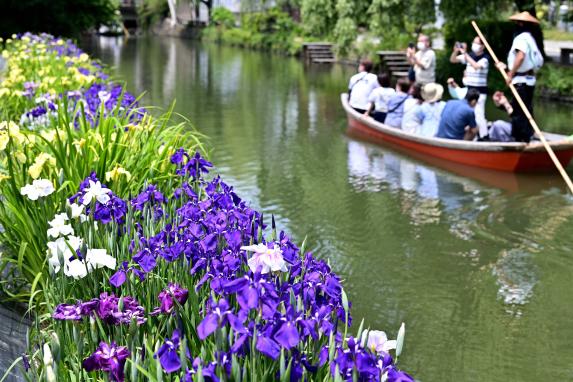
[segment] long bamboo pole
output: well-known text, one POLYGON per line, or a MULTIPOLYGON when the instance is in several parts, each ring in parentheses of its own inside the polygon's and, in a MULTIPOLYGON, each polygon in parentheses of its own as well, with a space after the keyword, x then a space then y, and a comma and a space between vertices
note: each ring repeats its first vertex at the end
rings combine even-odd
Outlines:
MULTIPOLYGON (((553 150, 547 141, 543 133, 542 133, 530 112, 527 108, 517 91, 514 85, 510 82, 508 86, 511 90, 514 97, 517 101, 519 105, 543 144, 553 162, 560 173, 572 194, 573 194, 573 183, 555 154, 553 150)), ((497 57, 474 20, 471 23, 483 43, 496 64, 496 68, 499 61, 497 57)), ((499 70, 503 77, 507 83, 508 77, 506 71, 498 67, 499 70)))

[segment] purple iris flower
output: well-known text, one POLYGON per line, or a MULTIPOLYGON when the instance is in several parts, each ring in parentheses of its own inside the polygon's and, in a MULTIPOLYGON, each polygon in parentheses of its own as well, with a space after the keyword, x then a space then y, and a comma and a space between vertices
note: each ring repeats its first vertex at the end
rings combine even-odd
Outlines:
POLYGON ((209 168, 213 166, 212 163, 204 159, 198 151, 191 158, 185 150, 179 149, 171 158, 171 162, 178 165, 178 169, 176 173, 181 176, 188 176, 194 179, 199 179, 201 175, 209 172, 209 168), (187 163, 183 163, 183 157, 187 158, 187 163))
POLYGON ((52 317, 57 320, 80 320, 84 317, 81 312, 81 308, 79 305, 59 304, 55 309, 52 317))
POLYGON ((413 382, 415 381, 413 377, 406 373, 398 370, 393 367, 388 370, 387 377, 387 382, 413 382))
POLYGON ((265 335, 261 334, 257 339, 256 344, 256 349, 263 354, 275 360, 279 357, 280 353, 280 348, 279 344, 272 339, 265 336, 265 335))
POLYGON ((120 265, 118 270, 111 276, 109 280, 110 284, 117 288, 119 288, 127 279, 127 272, 133 272, 142 282, 145 278, 145 273, 132 266, 128 268, 128 262, 124 261, 120 265))
POLYGON ((275 333, 274 338, 281 346, 287 349, 293 348, 293 347, 297 346, 300 340, 300 336, 295 323, 288 321, 281 324, 277 332, 275 333))
POLYGON ((149 203, 149 204, 153 205, 157 203, 165 203, 166 200, 162 193, 159 191, 155 185, 149 185, 144 191, 139 194, 136 198, 132 199, 131 203, 134 208, 138 210, 142 210, 145 205, 149 203))
POLYGON ((171 339, 166 339, 163 345, 159 348, 157 352, 154 356, 154 358, 159 358, 162 368, 168 373, 172 373, 179 370, 181 367, 181 363, 179 355, 180 337, 180 332, 176 329, 173 333, 171 339))
POLYGON ((99 370, 107 372, 111 381, 122 382, 124 381, 124 367, 126 360, 130 355, 130 351, 125 347, 118 347, 115 342, 108 344, 101 341, 96 351, 89 357, 85 359, 82 363, 83 368, 88 372, 96 370, 99 370))
POLYGON ((154 315, 161 314, 171 314, 175 305, 175 300, 180 305, 184 305, 188 298, 188 290, 180 287, 179 284, 169 283, 167 288, 163 290, 159 293, 158 298, 160 302, 160 306, 154 309, 154 311, 150 314, 154 315))
POLYGON ((179 148, 171 157, 171 163, 176 164, 180 164, 182 163, 184 158, 190 159, 188 154, 185 150, 184 148, 179 148))
POLYGON ((113 294, 109 295, 105 292, 100 294, 99 303, 96 310, 97 315, 105 322, 112 325, 129 324, 134 320, 139 325, 143 324, 146 320, 145 315, 144 308, 138 304, 137 300, 130 296, 122 297, 122 309, 119 308, 120 303, 120 299, 113 294))
POLYGON ((197 327, 197 331, 199 338, 203 340, 219 328, 229 323, 236 333, 245 333, 246 329, 243 324, 246 317, 243 313, 239 313, 239 316, 234 314, 229 307, 227 300, 222 299, 217 302, 212 304, 211 311, 205 317, 197 327))

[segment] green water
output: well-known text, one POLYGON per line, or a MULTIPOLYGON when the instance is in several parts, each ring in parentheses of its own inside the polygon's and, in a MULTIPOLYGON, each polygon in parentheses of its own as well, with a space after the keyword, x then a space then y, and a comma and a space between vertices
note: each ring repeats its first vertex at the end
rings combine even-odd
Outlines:
MULTIPOLYGON (((346 137, 346 119, 339 102, 339 92, 344 89, 353 68, 338 66, 306 66, 296 59, 174 39, 145 39, 125 41, 107 38, 88 42, 86 49, 112 66, 133 93, 146 92, 143 103, 167 107, 176 98, 176 111, 193 121, 198 129, 210 137, 213 160, 224 179, 234 185, 239 194, 267 215, 274 214, 279 227, 291 233, 300 243, 306 235, 316 256, 327 259, 344 279, 357 323, 364 316, 369 327, 388 331, 394 337, 401 322, 407 323, 405 351, 399 363, 421 381, 550 381, 573 380, 573 242, 573 200, 567 196, 558 176, 536 177, 466 171, 449 172, 385 148, 346 137)), ((571 107, 537 103, 538 123, 552 131, 573 133, 571 107)))

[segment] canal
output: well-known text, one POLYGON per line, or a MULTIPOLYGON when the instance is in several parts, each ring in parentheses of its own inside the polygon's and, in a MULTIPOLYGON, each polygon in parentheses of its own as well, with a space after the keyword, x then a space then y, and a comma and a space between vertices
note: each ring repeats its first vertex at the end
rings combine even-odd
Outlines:
MULTIPOLYGON (((573 306, 571 296, 573 288, 573 202, 556 176, 519 176, 435 167, 387 148, 352 139, 345 135, 346 120, 338 98, 354 68, 343 66, 306 66, 297 59, 169 38, 129 40, 102 38, 86 43, 85 50, 115 68, 114 73, 135 93, 145 92, 143 103, 167 108, 176 99, 175 110, 208 137, 212 159, 223 178, 266 216, 275 215, 279 227, 292 234, 299 243, 307 236, 314 254, 327 260, 344 279, 346 290, 352 301, 355 323, 363 316, 369 328, 386 330, 393 337, 402 321, 407 325, 405 352, 400 359, 401 366, 422 381, 529 381, 573 379, 573 306)), ((538 124, 554 132, 573 133, 571 107, 537 103, 538 124)))

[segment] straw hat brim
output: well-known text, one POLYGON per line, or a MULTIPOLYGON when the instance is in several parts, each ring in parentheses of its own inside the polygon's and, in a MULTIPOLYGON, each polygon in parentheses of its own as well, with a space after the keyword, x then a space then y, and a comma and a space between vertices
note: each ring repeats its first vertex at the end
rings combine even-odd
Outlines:
POLYGON ((444 90, 443 86, 439 84, 436 84, 435 88, 434 86, 435 92, 425 92, 423 87, 422 90, 422 94, 421 94, 424 101, 432 103, 438 101, 442 98, 444 90))
POLYGON ((510 20, 515 21, 529 22, 532 23, 539 24, 539 20, 526 11, 525 11, 513 15, 509 17, 510 20))

